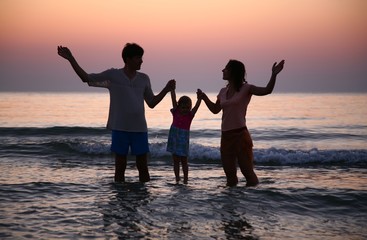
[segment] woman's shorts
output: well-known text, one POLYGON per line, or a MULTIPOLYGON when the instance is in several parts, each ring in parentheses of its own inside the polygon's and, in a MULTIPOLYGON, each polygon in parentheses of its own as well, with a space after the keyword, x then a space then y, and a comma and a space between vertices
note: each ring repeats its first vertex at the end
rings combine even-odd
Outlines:
POLYGON ((134 155, 140 155, 145 154, 149 152, 148 136, 147 132, 128 132, 124 131, 112 130, 112 138, 111 151, 119 155, 127 155, 129 152, 129 147, 131 150, 131 154, 134 155))
POLYGON ((241 154, 252 155, 253 142, 250 134, 247 128, 243 126, 243 128, 236 129, 222 132, 221 141, 221 146, 220 150, 222 155, 236 155, 241 154))

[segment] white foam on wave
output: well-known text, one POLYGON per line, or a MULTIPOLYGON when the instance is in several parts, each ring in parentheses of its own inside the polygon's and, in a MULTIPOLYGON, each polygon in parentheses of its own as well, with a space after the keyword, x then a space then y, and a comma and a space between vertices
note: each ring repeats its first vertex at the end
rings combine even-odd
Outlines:
MULTIPOLYGON (((294 150, 271 148, 266 149, 254 149, 254 155, 256 164, 265 165, 336 165, 354 165, 367 166, 367 150, 320 150, 315 148, 308 150, 294 150)), ((200 163, 205 164, 211 161, 220 162, 220 151, 219 147, 205 146, 198 144, 191 144, 189 159, 194 163, 200 163)), ((111 154, 109 142, 87 141, 75 142, 67 144, 72 150, 82 154, 95 155, 109 155, 111 154)), ((157 159, 168 158, 172 154, 166 151, 166 142, 150 143, 150 155, 152 159, 157 159)))
POLYGON ((100 142, 78 142, 76 143, 70 143, 68 144, 71 149, 80 153, 95 155, 108 154, 110 154, 111 153, 110 148, 110 144, 108 144, 100 142))

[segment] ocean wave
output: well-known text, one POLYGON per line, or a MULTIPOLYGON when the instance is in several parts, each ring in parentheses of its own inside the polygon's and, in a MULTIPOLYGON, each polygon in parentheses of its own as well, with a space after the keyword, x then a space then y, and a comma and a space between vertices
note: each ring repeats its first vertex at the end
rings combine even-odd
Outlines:
MULTIPOLYGON (((103 127, 72 127, 54 126, 56 127, 34 128, 30 127, 18 128, 0 128, 0 139, 2 143, 0 146, 0 157, 25 157, 44 158, 73 159, 86 157, 91 158, 111 157, 110 147, 111 139, 110 131, 103 127)), ((253 132, 254 140, 258 142, 257 138, 271 138, 267 147, 254 149, 255 164, 268 166, 271 165, 277 166, 288 165, 306 166, 315 165, 339 165, 367 167, 367 149, 327 149, 327 150, 315 148, 305 149, 294 149, 294 145, 287 144, 287 142, 291 143, 297 141, 290 139, 290 135, 282 135, 281 132, 261 131, 255 129, 253 132), (271 146, 272 142, 279 142, 280 140, 285 141, 284 147, 276 148, 271 146), (287 146, 293 146, 288 149, 287 146)), ((200 130, 192 131, 191 136, 192 140, 190 146, 190 162, 200 164, 220 164, 220 151, 219 147, 220 131, 209 129, 204 129, 200 130)), ((149 129, 150 149, 151 161, 164 162, 171 159, 170 153, 166 151, 166 141, 168 133, 168 129, 149 129)), ((305 140, 301 137, 303 133, 298 130, 290 129, 289 133, 297 135, 297 140, 302 143, 305 140)), ((308 141, 312 141, 313 136, 308 136, 308 141)), ((328 136, 334 138, 338 138, 335 136, 328 136)))
POLYGON ((367 167, 367 150, 320 150, 315 148, 308 150, 292 150, 271 148, 269 149, 262 149, 254 151, 255 159, 256 163, 262 165, 291 165, 302 166, 319 165, 354 166, 367 167))
MULTIPOLYGON (((367 136, 364 131, 360 131, 367 128, 367 126, 363 125, 356 126, 352 126, 348 127, 349 131, 348 132, 343 129, 339 129, 335 127, 329 126, 329 129, 311 129, 299 127, 300 128, 288 127, 283 127, 279 126, 263 128, 255 128, 250 131, 254 140, 267 140, 272 141, 282 139, 310 140, 325 139, 343 139, 347 138, 365 139, 367 136)), ((107 134, 109 135, 111 131, 103 127, 92 127, 70 126, 53 126, 51 127, 0 127, 0 132, 1 136, 48 136, 63 135, 68 136, 73 135, 78 136, 76 135, 87 136, 85 135, 98 136, 107 134)), ((205 128, 198 130, 191 130, 190 133, 191 138, 219 138, 221 133, 219 129, 206 129, 205 128)), ((157 138, 163 137, 164 138, 168 136, 169 128, 162 129, 158 128, 149 128, 148 133, 150 137, 157 138)))
MULTIPOLYGON (((250 131, 252 136, 255 141, 297 140, 298 141, 308 140, 333 139, 351 139, 364 140, 367 136, 363 130, 366 129, 366 125, 348 126, 349 131, 345 131, 345 129, 338 129, 337 127, 329 126, 329 128, 319 129, 311 129, 299 127, 298 128, 277 126, 264 128, 255 128, 250 131)), ((93 136, 95 137, 103 135, 110 136, 111 131, 103 127, 92 127, 70 126, 53 126, 51 127, 0 127, 0 136, 4 137, 8 136, 17 137, 48 136, 93 136)), ((204 129, 190 131, 190 137, 194 139, 197 138, 206 138, 210 139, 215 138, 220 138, 221 133, 219 129, 204 129)), ((167 138, 169 131, 168 127, 164 129, 156 128, 149 128, 148 133, 150 138, 154 138, 163 139, 167 138)))
POLYGON ((44 127, 40 128, 36 127, 20 127, 0 128, 1 136, 15 136, 13 137, 21 136, 25 136, 29 137, 34 136, 43 136, 47 135, 52 136, 59 136, 66 135, 64 136, 77 135, 93 135, 97 136, 103 134, 110 134, 110 131, 103 127, 81 127, 77 126, 71 127, 67 126, 55 126, 51 127, 44 127))
MULTIPOLYGON (((89 137, 82 137, 78 136, 77 138, 61 138, 54 137, 37 139, 33 138, 26 140, 23 139, 16 142, 9 140, 4 142, 0 147, 0 157, 15 158, 23 157, 69 159, 98 158, 111 158, 110 145, 110 139, 106 137, 105 139, 101 138, 92 139, 89 137)), ((352 166, 367 167, 367 150, 320 150, 316 148, 305 150, 294 150, 274 148, 266 149, 254 149, 254 156, 256 165, 273 166, 310 166, 314 165, 337 166, 352 166)), ((193 142, 190 146, 190 162, 194 164, 220 164, 220 151, 219 146, 207 146, 193 142)), ((171 158, 171 154, 166 151, 166 142, 162 141, 155 143, 150 143, 150 156, 151 162, 168 162, 171 158)))

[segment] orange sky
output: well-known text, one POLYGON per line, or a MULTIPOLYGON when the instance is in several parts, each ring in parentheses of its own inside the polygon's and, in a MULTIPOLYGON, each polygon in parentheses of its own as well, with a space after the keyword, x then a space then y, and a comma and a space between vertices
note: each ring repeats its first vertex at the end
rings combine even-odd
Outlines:
POLYGON ((163 0, 115 1, 70 0, 58 1, 36 0, 0 0, 1 56, 0 82, 3 90, 64 90, 83 89, 68 64, 56 55, 56 46, 61 44, 69 47, 79 62, 87 72, 97 72, 112 67, 122 67, 120 52, 125 42, 136 42, 142 45, 146 51, 142 70, 150 75, 154 87, 156 81, 159 89, 170 77, 181 81, 182 90, 190 90, 211 85, 214 92, 223 85, 221 78, 221 70, 230 57, 244 62, 248 70, 249 81, 258 85, 266 84, 269 77, 272 63, 285 58, 286 68, 282 75, 283 81, 278 83, 280 91, 300 91, 304 89, 312 91, 328 91, 331 82, 336 91, 354 89, 367 91, 367 85, 365 80, 367 65, 367 0, 272 0, 264 1, 246 0, 228 1, 224 0, 182 1, 163 0))

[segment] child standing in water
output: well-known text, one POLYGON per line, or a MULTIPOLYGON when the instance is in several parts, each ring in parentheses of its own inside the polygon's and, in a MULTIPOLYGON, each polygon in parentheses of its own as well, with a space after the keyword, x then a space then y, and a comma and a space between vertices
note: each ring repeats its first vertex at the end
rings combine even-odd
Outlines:
POLYGON ((170 128, 167 146, 167 151, 172 153, 172 156, 174 164, 174 171, 177 184, 180 180, 180 163, 181 163, 184 176, 184 184, 187 184, 188 180, 188 164, 189 144, 189 140, 190 126, 193 119, 201 103, 201 99, 198 98, 196 104, 192 109, 192 103, 191 99, 187 96, 182 96, 177 103, 176 99, 176 95, 175 90, 171 90, 171 95, 173 108, 170 110, 173 116, 173 120, 172 124, 170 128))

